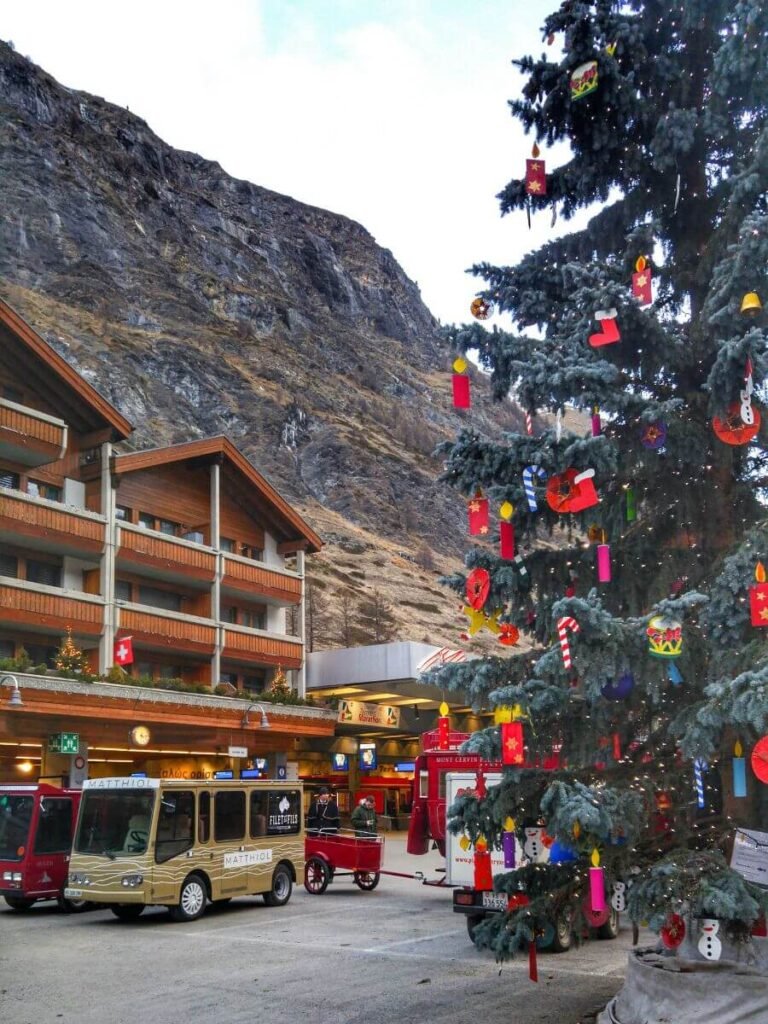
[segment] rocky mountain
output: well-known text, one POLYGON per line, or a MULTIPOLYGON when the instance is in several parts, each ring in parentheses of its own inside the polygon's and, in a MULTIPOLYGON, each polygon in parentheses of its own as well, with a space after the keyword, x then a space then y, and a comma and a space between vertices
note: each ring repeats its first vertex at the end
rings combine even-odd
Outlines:
MULTIPOLYGON (((436 571, 453 568, 464 546, 465 510, 457 495, 435 482, 440 466, 431 454, 437 442, 454 434, 461 421, 450 401, 449 354, 441 346, 436 321, 394 258, 358 223, 227 175, 217 163, 166 146, 140 118, 101 99, 66 87, 0 42, 0 293, 71 363, 136 425, 133 448, 226 433, 326 538, 328 547, 314 562, 317 581, 334 607, 343 593, 359 596, 377 586, 397 608, 404 638, 456 641, 455 601, 435 584, 436 571)), ((473 420, 498 430, 499 410, 484 404, 477 386, 473 420)), ((519 412, 509 405, 501 412, 508 426, 519 422, 519 412)))

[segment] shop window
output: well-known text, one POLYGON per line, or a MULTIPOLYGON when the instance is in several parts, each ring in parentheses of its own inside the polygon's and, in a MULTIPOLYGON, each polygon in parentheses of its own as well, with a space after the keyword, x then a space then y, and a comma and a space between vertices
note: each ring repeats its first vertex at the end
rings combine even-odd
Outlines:
POLYGON ((155 526, 155 520, 154 516, 144 512, 140 512, 138 518, 138 525, 145 529, 154 530, 155 526))
POLYGON ((194 840, 194 810, 195 800, 193 791, 164 791, 161 797, 159 818, 157 828, 155 859, 157 863, 161 863, 181 854, 192 847, 194 840))
POLYGON ((197 530, 193 530, 187 532, 182 535, 183 539, 195 543, 203 545, 205 543, 204 532, 197 530))
POLYGON ((20 479, 18 474, 5 470, 0 470, 0 487, 10 489, 19 490, 20 479))
POLYGON ((139 586, 139 603, 150 606, 177 612, 181 610, 182 599, 180 595, 173 592, 147 586, 139 586))
POLYGON ((214 837, 217 842, 242 839, 245 835, 245 791, 220 791, 215 794, 214 807, 214 837))
POLYGON ((175 536, 179 533, 180 527, 178 523, 160 518, 158 526, 158 530, 163 534, 171 536, 175 536))
POLYGON ((33 497, 37 497, 56 502, 61 502, 62 498, 62 488, 42 481, 37 481, 29 479, 27 483, 27 493, 33 497))
POLYGON ((62 567, 51 562, 40 561, 33 559, 27 559, 26 564, 26 577, 27 581, 54 587, 60 587, 62 578, 62 567))
POLYGON ((131 510, 127 507, 120 505, 115 505, 115 516, 118 521, 126 522, 130 522, 130 514, 131 510))
POLYGON ((230 538, 221 537, 219 543, 219 547, 222 552, 231 553, 235 553, 235 541, 230 538))
POLYGON ((39 814, 34 844, 34 854, 48 854, 65 852, 71 850, 72 840, 72 799, 43 797, 40 801, 39 814))
POLYGON ((199 795, 198 836, 199 843, 207 843, 210 837, 210 792, 201 792, 199 795))
POLYGON ((18 560, 16 556, 4 553, 0 553, 0 576, 18 578, 18 560))
POLYGON ((132 584, 129 582, 121 580, 115 580, 115 599, 120 601, 131 602, 132 600, 132 584))

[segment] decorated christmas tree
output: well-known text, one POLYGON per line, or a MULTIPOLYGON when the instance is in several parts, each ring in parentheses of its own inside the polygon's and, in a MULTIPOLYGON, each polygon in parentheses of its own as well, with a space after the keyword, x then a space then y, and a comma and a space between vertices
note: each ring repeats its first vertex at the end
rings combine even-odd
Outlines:
POLYGON ((81 649, 77 647, 73 639, 71 627, 67 627, 66 635, 63 639, 55 657, 55 669, 66 674, 79 674, 88 670, 87 658, 81 649))
POLYGON ((730 867, 734 842, 760 854, 751 831, 768 828, 768 616, 765 424, 760 409, 768 367, 768 337, 761 299, 768 297, 768 7, 760 0, 573 2, 545 19, 545 54, 515 61, 526 80, 521 97, 509 105, 531 138, 517 177, 500 192, 501 209, 522 228, 538 217, 554 225, 586 210, 582 227, 547 243, 513 267, 474 266, 482 286, 470 309, 476 320, 445 330, 454 366, 454 403, 465 410, 466 428, 444 449, 445 477, 468 501, 468 529, 479 541, 466 556, 467 571, 445 581, 460 595, 469 623, 466 640, 488 628, 501 642, 498 656, 447 665, 429 674, 429 682, 468 693, 475 705, 495 709, 495 724, 471 736, 466 748, 503 765, 502 784, 462 795, 449 813, 453 831, 465 829, 475 846, 503 849, 509 871, 494 878, 495 889, 510 893, 510 910, 486 920, 474 937, 503 958, 553 933, 583 935, 611 927, 612 907, 655 929, 669 950, 679 945, 686 926, 693 959, 721 956, 702 919, 716 919, 722 936, 749 938, 767 899, 748 871, 730 867), (464 356, 478 358, 499 401, 514 395, 526 413, 527 427, 495 444, 475 429, 464 356), (511 330, 492 324, 497 312, 510 314, 511 330))

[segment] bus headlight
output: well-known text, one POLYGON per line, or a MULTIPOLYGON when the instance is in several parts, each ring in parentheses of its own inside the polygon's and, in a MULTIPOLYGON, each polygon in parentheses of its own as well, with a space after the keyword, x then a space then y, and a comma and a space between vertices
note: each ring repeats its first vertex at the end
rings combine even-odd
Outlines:
POLYGON ((123 875, 121 882, 122 886, 128 888, 134 888, 142 884, 144 880, 142 874, 131 874, 129 875, 123 875))
POLYGON ((23 877, 21 872, 3 871, 3 881, 14 882, 20 883, 23 877))
POLYGON ((70 873, 69 878, 69 885, 73 887, 82 886, 87 886, 91 884, 91 880, 86 874, 76 873, 70 873))

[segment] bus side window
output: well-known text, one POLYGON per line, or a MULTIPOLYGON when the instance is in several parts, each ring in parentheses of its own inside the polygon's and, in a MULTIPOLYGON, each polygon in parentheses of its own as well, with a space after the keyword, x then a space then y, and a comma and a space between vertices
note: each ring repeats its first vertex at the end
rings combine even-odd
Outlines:
POLYGON ((155 854, 157 863, 161 863, 184 852, 192 847, 194 840, 194 831, 193 827, 195 799, 193 791, 164 791, 161 795, 155 854))
POLYGON ((66 852, 72 847, 72 798, 53 798, 45 796, 40 798, 40 809, 34 843, 34 853, 39 854, 45 854, 66 852))
POLYGON ((199 797, 198 838, 198 842, 203 843, 208 843, 210 836, 210 792, 200 792, 199 797))
POLYGON ((267 800, 268 794, 264 791, 252 790, 250 800, 250 834, 252 838, 258 838, 267 834, 267 800))

